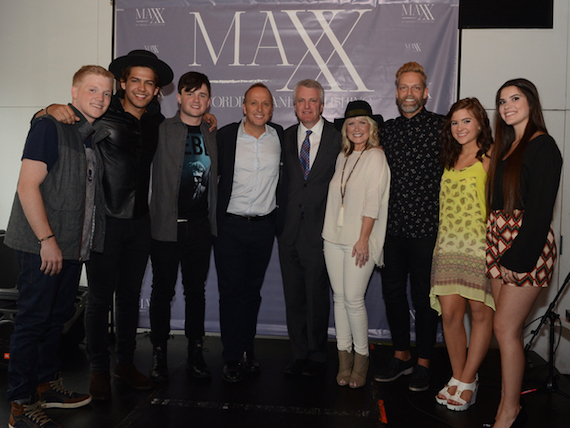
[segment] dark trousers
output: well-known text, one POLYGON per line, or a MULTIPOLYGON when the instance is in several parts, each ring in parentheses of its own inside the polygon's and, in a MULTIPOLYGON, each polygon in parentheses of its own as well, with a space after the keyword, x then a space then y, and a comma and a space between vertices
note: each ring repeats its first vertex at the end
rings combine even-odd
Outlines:
POLYGON ((178 242, 169 242, 152 240, 151 249, 151 257, 153 272, 152 290, 150 304, 151 342, 155 345, 165 344, 168 339, 170 331, 171 301, 175 294, 175 287, 178 275, 178 265, 181 269, 185 300, 185 335, 190 340, 201 340, 204 334, 205 300, 205 284, 210 264, 211 238, 210 226, 208 218, 198 220, 178 223, 178 242))
POLYGON ((320 362, 326 362, 329 314, 330 308, 330 283, 325 264, 322 245, 318 247, 311 246, 307 237, 311 232, 304 219, 301 219, 294 245, 286 245, 279 241, 279 254, 284 292, 288 333, 292 347, 294 359, 308 359, 320 362))
POLYGON ((214 245, 214 254, 217 272, 220 303, 220 318, 221 338, 223 346, 222 356, 225 362, 240 360, 244 352, 250 352, 254 350, 254 339, 256 332, 257 319, 261 300, 260 292, 271 255, 275 234, 275 216, 273 215, 258 221, 249 221, 245 219, 236 217, 226 217, 214 245))
POLYGON ((410 349, 410 316, 407 293, 407 282, 409 273, 411 289, 411 298, 415 312, 415 321, 416 343, 419 358, 430 359, 435 344, 438 319, 437 312, 431 308, 429 296, 432 259, 436 236, 423 238, 406 238, 387 235, 385 240, 384 253, 385 266, 381 271, 383 297, 385 302, 387 318, 395 351, 406 351, 410 349))
POLYGON ((54 380, 61 367, 58 354, 64 323, 70 319, 73 311, 73 306, 77 293, 82 264, 78 262, 64 260, 61 272, 53 276, 46 275, 40 270, 41 260, 39 255, 19 251, 15 251, 20 271, 18 279, 18 311, 16 316, 14 329, 10 341, 10 360, 8 372, 8 385, 7 399, 11 401, 30 398, 35 392, 38 384, 54 380))
POLYGON ((148 215, 142 218, 132 220, 106 217, 106 234, 103 253, 92 252, 90 260, 87 264, 87 273, 89 286, 85 318, 87 349, 92 371, 99 372, 108 371, 110 366, 108 344, 108 317, 115 292, 115 329, 116 339, 115 352, 118 364, 132 364, 136 345, 136 332, 138 324, 141 286, 148 260, 150 249, 150 220, 148 215))

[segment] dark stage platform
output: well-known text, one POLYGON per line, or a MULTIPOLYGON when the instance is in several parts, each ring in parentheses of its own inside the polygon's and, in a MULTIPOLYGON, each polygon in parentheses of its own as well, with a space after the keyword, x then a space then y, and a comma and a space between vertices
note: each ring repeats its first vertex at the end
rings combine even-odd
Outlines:
MULTIPOLYGON (((289 341, 281 339, 256 339, 256 356, 261 365, 261 374, 237 384, 227 384, 221 378, 222 365, 220 339, 215 336, 208 337, 204 346, 210 351, 204 355, 212 370, 213 378, 209 381, 197 381, 190 377, 185 371, 186 339, 176 334, 169 342, 169 361, 171 380, 149 392, 139 392, 113 384, 113 401, 97 402, 76 410, 49 409, 45 412, 66 428, 134 427, 139 428, 201 427, 325 428, 345 427, 436 428, 477 428, 493 420, 500 395, 500 367, 498 350, 490 351, 480 371, 481 385, 475 405, 465 412, 452 412, 434 402, 434 396, 450 376, 450 368, 445 347, 437 348, 433 363, 431 389, 420 393, 410 392, 407 387, 407 376, 389 384, 379 384, 373 381, 370 370, 367 386, 357 390, 337 386, 335 382, 337 363, 335 343, 329 342, 329 367, 321 378, 286 378, 282 371, 291 358, 289 341)), ((529 417, 528 428, 566 428, 570 419, 570 401, 559 394, 532 392, 523 397, 529 417)), ((65 350, 63 357, 65 368, 63 374, 65 386, 80 391, 87 391, 89 384, 89 368, 83 345, 65 350)), ((547 377, 546 362, 531 352, 532 367, 526 371, 524 389, 541 388, 541 381, 547 377)), ((151 364, 151 346, 147 334, 138 336, 137 366, 147 374, 151 364)), ((375 344, 371 352, 373 364, 380 364, 391 355, 390 346, 375 344)), ((8 422, 9 404, 5 401, 0 404, 0 425, 8 422)), ((564 376, 557 381, 560 389, 570 394, 570 382, 564 376)), ((0 374, 0 385, 5 390, 7 386, 5 369, 0 374)))

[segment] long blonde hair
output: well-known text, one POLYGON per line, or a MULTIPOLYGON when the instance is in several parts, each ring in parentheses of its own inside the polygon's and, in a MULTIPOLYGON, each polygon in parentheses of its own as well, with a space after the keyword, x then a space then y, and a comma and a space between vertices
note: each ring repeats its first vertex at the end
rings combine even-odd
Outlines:
POLYGON ((379 130, 377 122, 368 116, 357 116, 345 119, 341 130, 342 138, 342 150, 347 158, 354 150, 354 145, 349 139, 347 135, 346 127, 347 121, 351 119, 356 119, 365 118, 370 126, 369 133, 369 137, 365 148, 376 147, 380 146, 378 129, 379 130))

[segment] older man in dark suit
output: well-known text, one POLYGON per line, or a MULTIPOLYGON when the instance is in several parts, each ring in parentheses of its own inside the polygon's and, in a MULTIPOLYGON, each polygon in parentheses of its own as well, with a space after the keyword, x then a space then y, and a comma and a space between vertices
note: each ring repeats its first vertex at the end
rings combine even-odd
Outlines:
POLYGON ((324 104, 324 90, 317 81, 307 79, 297 83, 294 89, 294 105, 296 115, 300 123, 285 130, 283 156, 287 174, 287 200, 283 231, 279 236, 279 252, 286 306, 287 325, 293 352, 293 361, 284 369, 287 375, 317 376, 324 372, 326 364, 326 346, 330 303, 329 298, 329 280, 324 261, 322 233, 329 182, 334 172, 335 162, 341 147, 341 136, 332 123, 321 117, 324 104))

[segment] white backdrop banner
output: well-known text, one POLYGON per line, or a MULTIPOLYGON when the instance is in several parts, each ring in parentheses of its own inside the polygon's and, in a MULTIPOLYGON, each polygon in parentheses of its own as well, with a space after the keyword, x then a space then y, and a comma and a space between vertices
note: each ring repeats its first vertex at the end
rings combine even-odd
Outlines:
MULTIPOLYGON (((296 122, 293 108, 292 89, 297 81, 308 78, 319 80, 326 92, 323 116, 330 120, 343 116, 346 105, 351 100, 366 99, 375 111, 388 119, 398 115, 395 99, 395 73, 404 62, 417 61, 425 67, 428 78, 429 95, 428 110, 445 114, 455 99, 456 90, 459 0, 404 1, 392 0, 266 0, 117 0, 116 27, 116 56, 124 55, 134 49, 144 49, 154 52, 174 69, 174 82, 161 89, 161 108, 166 117, 172 117, 177 110, 176 91, 178 79, 189 70, 200 71, 208 76, 212 85, 211 112, 217 116, 219 126, 240 120, 243 115, 241 107, 245 90, 254 82, 263 82, 272 91, 275 107, 273 121, 287 127, 296 122)), ((286 334, 284 308, 278 260, 275 250, 264 285, 258 332, 262 334, 286 334)), ((372 337, 389 338, 380 289, 380 280, 377 271, 373 276, 367 297, 372 337)), ((219 331, 217 307, 218 303, 215 270, 212 264, 207 290, 207 331, 219 331)), ((179 289, 173 308, 173 328, 183 328, 183 296, 179 289)), ((147 274, 141 302, 141 326, 148 327, 148 299, 151 279, 147 274)))

